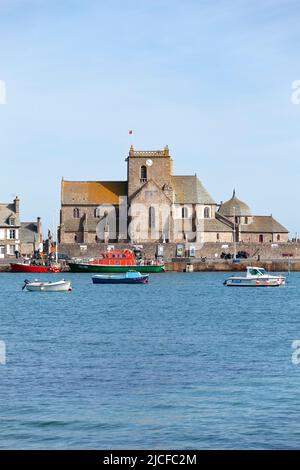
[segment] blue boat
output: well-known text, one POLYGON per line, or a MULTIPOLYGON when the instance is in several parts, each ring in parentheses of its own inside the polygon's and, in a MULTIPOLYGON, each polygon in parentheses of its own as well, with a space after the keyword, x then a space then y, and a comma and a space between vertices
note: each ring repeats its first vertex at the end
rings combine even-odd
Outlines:
POLYGON ((149 274, 142 274, 136 271, 129 271, 122 274, 110 274, 96 275, 92 277, 93 284, 144 284, 148 283, 149 279, 149 274))

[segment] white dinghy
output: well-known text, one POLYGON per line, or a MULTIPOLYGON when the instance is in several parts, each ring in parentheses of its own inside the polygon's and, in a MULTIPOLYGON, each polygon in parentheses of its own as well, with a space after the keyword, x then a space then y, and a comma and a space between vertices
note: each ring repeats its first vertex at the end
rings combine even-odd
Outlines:
POLYGON ((36 280, 33 282, 26 280, 24 282, 23 290, 25 289, 29 291, 48 292, 63 292, 70 291, 72 290, 71 283, 70 281, 61 280, 59 281, 40 282, 36 280))
POLYGON ((247 267, 247 271, 246 276, 232 276, 225 280, 223 284, 229 287, 280 287, 284 286, 286 281, 286 277, 279 275, 272 275, 266 272, 265 268, 257 267, 247 267))

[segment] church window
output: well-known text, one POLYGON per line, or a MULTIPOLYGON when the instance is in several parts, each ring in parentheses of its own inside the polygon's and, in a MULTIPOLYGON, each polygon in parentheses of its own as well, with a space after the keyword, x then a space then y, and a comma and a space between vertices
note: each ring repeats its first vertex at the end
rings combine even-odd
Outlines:
POLYGON ((245 224, 248 224, 248 217, 246 215, 245 220, 245 224))
POLYGON ((280 234, 277 234, 277 241, 280 241, 280 234))
POLYGON ((182 217, 183 219, 188 218, 188 211, 187 207, 182 207, 182 217))
POLYGON ((263 243, 264 239, 264 238, 263 234, 260 234, 259 237, 259 242, 262 243, 263 243))
POLYGON ((220 240, 220 235, 218 232, 216 235, 216 239, 219 240, 220 240))
POLYGON ((73 216, 74 218, 78 218, 80 217, 80 213, 78 208, 74 208, 73 212, 73 216))
POLYGON ((210 209, 209 207, 205 207, 204 210, 204 218, 210 218, 210 209))
POLYGON ((149 210, 149 228, 154 228, 155 226, 155 209, 154 207, 150 207, 149 210))
POLYGON ((77 235, 74 235, 74 242, 77 242, 77 235))
POLYGON ((100 216, 98 208, 95 208, 94 211, 94 218, 99 218, 100 216))
POLYGON ((144 164, 143 166, 141 166, 140 176, 141 182, 147 181, 147 168, 144 164))

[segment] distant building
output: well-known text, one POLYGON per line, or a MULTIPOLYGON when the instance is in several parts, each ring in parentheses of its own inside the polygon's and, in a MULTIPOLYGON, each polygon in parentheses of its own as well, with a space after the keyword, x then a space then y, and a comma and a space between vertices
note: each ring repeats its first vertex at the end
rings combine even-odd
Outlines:
POLYGON ((42 246, 42 228, 41 219, 38 217, 36 222, 32 222, 20 223, 20 201, 17 196, 12 203, 0 203, 0 258, 11 257, 15 257, 16 251, 23 255, 31 255, 36 250, 40 249, 42 246))
POLYGON ((179 242, 186 241, 192 232, 195 239, 202 242, 231 243, 235 232, 236 241, 255 242, 287 242, 289 231, 270 216, 254 216, 248 206, 237 198, 234 193, 230 200, 221 204, 216 203, 196 175, 179 176, 173 175, 173 162, 167 146, 163 150, 149 151, 136 151, 131 145, 127 161, 127 181, 62 181, 61 192, 61 218, 59 230, 60 243, 69 244, 88 244, 98 242, 106 242, 129 241, 128 228, 130 228, 130 241, 134 243, 157 242, 179 242), (125 201, 125 210, 127 217, 127 227, 122 226, 122 214, 124 210, 120 205, 121 200, 125 201), (99 222, 105 223, 105 234, 99 238, 99 222), (167 218, 162 217, 162 211, 166 207, 170 213, 167 218), (110 216, 115 213, 114 219, 110 216))
POLYGON ((43 239, 41 218, 39 216, 36 222, 21 222, 20 231, 20 252, 22 256, 30 256, 36 251, 43 251, 43 239))
POLYGON ((0 206, 0 259, 9 256, 15 256, 15 251, 19 250, 20 242, 19 236, 20 224, 20 202, 17 196, 12 203, 1 203, 0 206))

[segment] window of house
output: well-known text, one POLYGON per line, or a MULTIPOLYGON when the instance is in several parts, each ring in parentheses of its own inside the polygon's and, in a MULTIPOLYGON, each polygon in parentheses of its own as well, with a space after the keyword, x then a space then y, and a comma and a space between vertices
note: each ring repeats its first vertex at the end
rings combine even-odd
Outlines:
POLYGON ((73 212, 73 216, 74 218, 78 218, 80 217, 80 213, 79 208, 74 208, 73 212))
POLYGON ((220 234, 218 232, 216 235, 216 239, 219 240, 220 238, 220 234))
POLYGON ((248 224, 248 217, 246 216, 244 220, 245 220, 245 224, 248 224))
POLYGON ((277 241, 280 241, 280 234, 277 234, 277 241))
POLYGON ((100 217, 100 213, 98 208, 95 208, 94 211, 94 218, 99 218, 100 217))
POLYGON ((14 226, 15 224, 15 220, 17 219, 13 218, 9 218, 9 224, 10 226, 14 226))
POLYGON ((149 228, 154 228, 155 226, 155 209, 154 207, 150 207, 149 210, 149 228))
POLYGON ((260 234, 259 237, 259 242, 262 243, 263 243, 264 239, 264 238, 263 234, 260 234))
POLYGON ((13 229, 12 228, 9 232, 9 238, 11 239, 15 239, 16 237, 16 231, 13 229))
POLYGON ((182 217, 183 219, 188 218, 188 211, 187 207, 183 207, 182 210, 182 217))
POLYGON ((204 210, 204 218, 210 218, 210 209, 209 207, 205 207, 204 210))
POLYGON ((140 172, 140 177, 141 181, 146 181, 147 179, 147 168, 144 164, 143 166, 142 164, 140 172))
POLYGON ((74 235, 74 242, 77 242, 77 235, 74 235))

